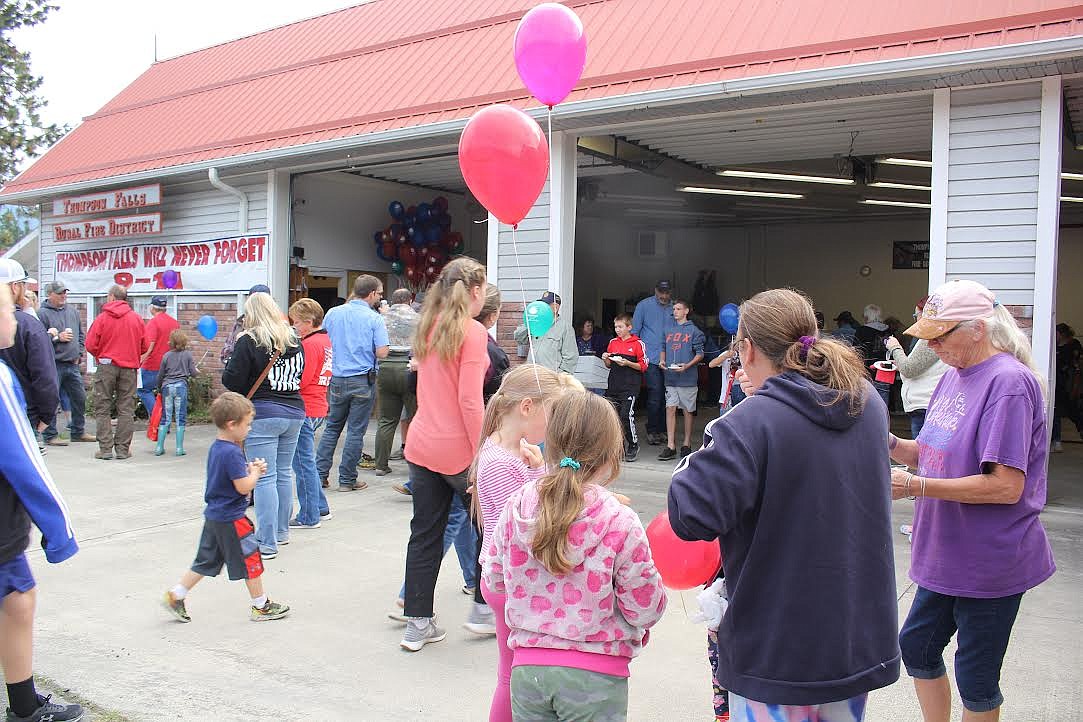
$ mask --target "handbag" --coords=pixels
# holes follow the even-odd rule
[[[271,356],[266,366],[246,395],[247,399],[251,399],[260,386],[266,378],[270,370],[281,356],[282,352],[276,350]]]

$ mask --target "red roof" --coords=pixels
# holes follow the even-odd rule
[[[516,73],[511,50],[516,23],[534,2],[519,0],[378,0],[157,63],[2,190],[10,194],[338,138],[468,117],[479,107],[498,101],[533,106]],[[572,101],[749,77],[1065,37],[1083,34],[1083,7],[1064,0],[911,0],[905,3],[870,3],[866,0],[582,0],[566,2],[582,17],[588,34],[588,61],[582,82],[567,100]]]

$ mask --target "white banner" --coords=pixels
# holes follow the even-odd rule
[[[111,285],[117,284],[134,293],[159,291],[214,292],[246,291],[254,285],[268,283],[269,236],[253,235],[186,243],[136,244],[106,247],[80,251],[60,251],[56,252],[55,279],[64,283],[74,294],[105,294]]]

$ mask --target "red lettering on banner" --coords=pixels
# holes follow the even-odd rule
[[[144,248],[144,266],[150,268],[157,267],[159,268],[167,265],[167,251],[165,247],[161,246],[150,246]]]
[[[172,247],[172,262],[170,265],[177,267],[207,265],[210,257],[210,247],[206,244],[187,244]]]
[[[215,242],[215,256],[214,263],[239,263],[258,262],[263,261],[266,237],[244,237]]]

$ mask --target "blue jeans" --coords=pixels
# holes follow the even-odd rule
[[[320,520],[320,516],[329,512],[328,502],[322,488],[316,467],[314,439],[315,433],[324,424],[324,417],[307,417],[300,427],[292,468],[295,476],[299,508],[296,518],[298,522],[308,525],[314,525]]]
[[[152,391],[156,388],[159,371],[150,371],[142,368],[141,372],[142,384],[136,391],[145,408],[148,414],[152,411],[156,400]]]
[[[443,556],[453,544],[454,545],[466,587],[476,588],[476,579],[475,574],[476,560],[474,556],[478,541],[478,531],[476,527],[471,521],[460,496],[456,494],[453,498],[443,539]],[[399,593],[399,598],[403,599],[405,595],[405,581]],[[411,482],[407,482],[406,487],[411,488]]]
[[[1004,699],[999,686],[1002,665],[1012,629],[1019,609],[1022,593],[1002,598],[973,598],[944,595],[918,586],[913,603],[899,636],[902,660],[910,676],[916,679],[939,679],[947,674],[942,653],[954,635],[958,634],[958,648],[955,655],[955,674],[960,696],[965,708],[973,712],[988,712],[1000,707]]]
[[[256,539],[262,553],[277,553],[277,543],[288,539],[288,525],[292,509],[293,489],[292,466],[299,435],[303,420],[271,417],[255,419],[245,443],[245,451],[248,461],[262,457],[267,463],[267,472],[257,481],[254,499],[256,518]]]
[[[648,434],[665,434],[667,430],[666,425],[665,398],[665,384],[664,371],[657,363],[651,362],[644,375],[647,389],[646,406],[647,417],[646,424],[646,430]]]
[[[82,437],[85,433],[85,420],[86,390],[79,365],[75,363],[59,362],[56,365],[60,395],[65,396],[69,399],[71,415],[71,421],[69,429],[72,438]],[[50,440],[57,437],[59,432],[56,427],[55,416],[52,423],[42,433],[44,440]]]
[[[178,427],[185,426],[188,404],[188,386],[186,381],[180,381],[167,384],[162,389],[163,412],[160,424],[168,427],[174,419]]]
[[[351,485],[357,480],[357,466],[361,459],[364,439],[371,416],[374,399],[374,388],[365,374],[347,377],[332,376],[329,388],[329,412],[326,425],[316,456],[316,468],[320,479],[328,479],[335,451],[343,428],[347,429],[346,438],[340,461],[338,481],[340,485]]]
[[[911,439],[917,439],[923,427],[925,421],[927,410],[925,409],[919,409],[911,412],[910,411]]]
[[[876,381],[872,381],[875,389],[884,403],[890,417],[890,397],[892,385],[884,382]]]

